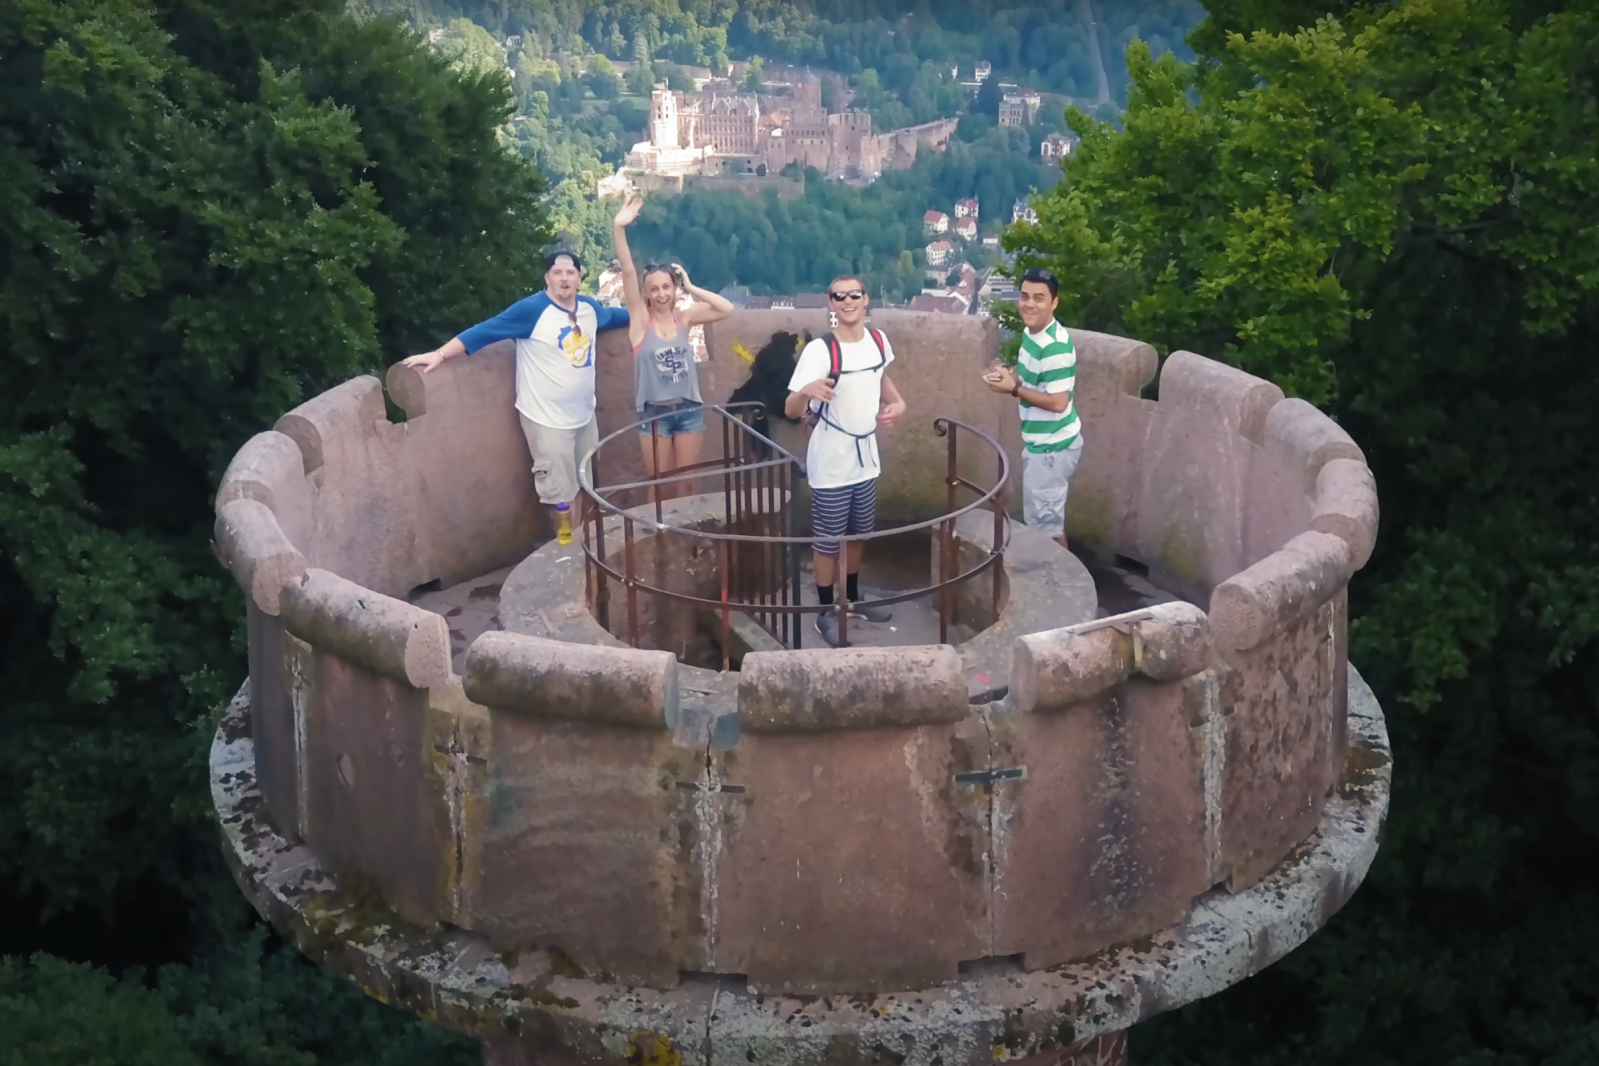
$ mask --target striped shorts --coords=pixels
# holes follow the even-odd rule
[[[814,551],[828,556],[838,554],[840,547],[838,538],[845,535],[869,533],[875,529],[877,497],[876,478],[854,484],[833,488],[812,488],[812,528]]]

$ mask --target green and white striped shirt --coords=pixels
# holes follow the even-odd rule
[[[1057,322],[1051,322],[1041,333],[1023,332],[1017,369],[1021,387],[1047,393],[1071,392],[1075,390],[1075,348],[1068,331]],[[1058,414],[1022,399],[1020,405],[1021,430],[1025,450],[1034,453],[1051,453],[1069,448],[1081,432],[1073,396],[1062,413]]]

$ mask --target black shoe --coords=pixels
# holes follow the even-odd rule
[[[835,648],[839,647],[839,624],[836,609],[830,609],[826,612],[818,613],[815,617],[815,627],[818,633],[829,646]]]
[[[892,618],[892,611],[885,607],[851,602],[848,608],[849,617],[875,623],[886,623]]]

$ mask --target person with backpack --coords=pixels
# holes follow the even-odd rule
[[[886,372],[895,355],[882,331],[867,328],[864,322],[869,299],[860,278],[845,274],[828,285],[829,305],[837,321],[834,331],[811,341],[801,353],[790,381],[784,412],[791,419],[805,418],[812,428],[807,450],[806,469],[812,497],[813,564],[820,604],[833,604],[841,537],[872,532],[875,527],[877,483],[882,467],[875,434],[878,426],[893,426],[903,415],[907,406]],[[845,556],[846,594],[850,616],[873,622],[887,622],[891,616],[887,609],[860,607],[859,578],[864,557],[864,541],[850,541]],[[838,619],[834,611],[816,614],[816,630],[831,647],[839,646]]]

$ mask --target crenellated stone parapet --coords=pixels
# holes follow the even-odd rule
[[[1374,481],[1358,448],[1331,419],[1266,382],[1187,351],[1160,363],[1148,344],[1076,330],[1085,449],[1067,519],[1074,545],[1139,564],[1178,600],[1103,618],[1077,561],[1022,526],[1006,559],[1004,608],[963,647],[748,652],[735,676],[685,665],[670,652],[629,649],[586,612],[579,550],[547,543],[514,410],[511,348],[502,344],[424,376],[396,365],[384,386],[359,377],[305,403],[241,448],[217,492],[216,551],[244,591],[250,636],[247,734],[218,741],[233,760],[248,743],[251,780],[273,839],[315,857],[305,870],[339,882],[338,937],[359,937],[351,914],[431,943],[464,936],[530,998],[502,1017],[545,1018],[547,1043],[593,1059],[619,1053],[577,998],[551,993],[553,976],[667,992],[725,978],[754,995],[874,997],[1061,970],[1194,921],[1202,909],[1299,869],[1338,825],[1327,804],[1382,753],[1359,735],[1351,756],[1346,587],[1373,551],[1378,511]],[[884,499],[907,515],[943,495],[941,443],[922,439],[932,415],[955,417],[1020,450],[1014,401],[988,393],[977,379],[998,339],[991,322],[876,311],[900,355],[893,374],[915,417],[884,436]],[[449,585],[508,565],[503,628],[456,648],[443,618],[408,601],[419,586]],[[706,402],[722,402],[747,371],[731,344],[756,348],[776,330],[825,329],[804,312],[746,312],[709,329]],[[381,993],[349,952],[318,941],[314,917],[288,918],[296,893],[229,837],[236,873],[256,904],[300,943]],[[1380,812],[1340,854],[1338,890],[1305,919],[1313,929],[1348,897],[1375,848]],[[618,403],[626,339],[601,335],[601,430],[633,420]],[[1029,1008],[1030,1028],[1001,1059],[1062,1044],[1046,1010]],[[962,522],[961,551],[987,552],[992,521]],[[489,1038],[495,1019],[458,1011],[449,1022]]]

